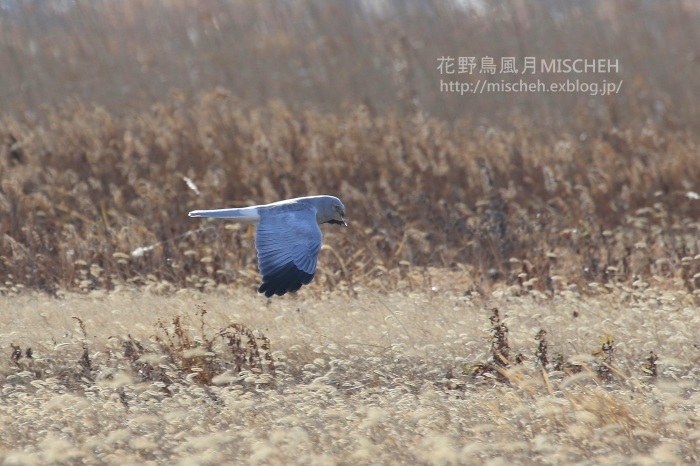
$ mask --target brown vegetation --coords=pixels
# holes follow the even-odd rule
[[[697,136],[690,130],[700,120],[690,78],[674,84],[676,77],[693,75],[690,43],[698,28],[676,29],[697,11],[684,2],[652,6],[610,2],[591,7],[499,6],[481,14],[439,2],[418,4],[386,3],[391,13],[309,1],[287,5],[215,4],[183,1],[81,3],[64,11],[27,3],[2,15],[4,39],[0,44],[0,65],[19,74],[24,102],[63,100],[59,106],[28,105],[21,114],[12,103],[0,121],[0,274],[3,294],[27,288],[47,291],[109,289],[126,284],[155,286],[163,290],[257,281],[251,231],[222,223],[187,219],[188,210],[262,203],[295,196],[325,193],[339,195],[348,207],[350,230],[324,229],[327,240],[315,286],[327,289],[376,280],[386,287],[426,285],[425,266],[453,270],[461,291],[479,290],[497,281],[550,293],[568,286],[655,280],[693,291],[699,286],[700,161]],[[438,92],[437,57],[464,54],[464,43],[478,56],[592,57],[599,50],[620,61],[624,93],[606,97],[572,94],[460,96]],[[162,81],[150,97],[125,94],[116,106],[110,92],[112,80],[145,88],[136,61],[153,56],[139,66],[180,77],[183,62],[191,73],[210,76],[164,95]],[[314,98],[295,87],[304,83],[289,57],[303,58]],[[312,33],[338,53],[309,49],[308,35]],[[77,66],[89,71],[65,80],[59,68]],[[201,89],[223,82],[234,91]],[[235,79],[219,80],[206,73],[235,74]],[[651,21],[660,33],[650,36],[643,25]],[[18,88],[10,71],[3,89]],[[335,85],[338,93],[329,94],[318,80]],[[357,56],[378,57],[379,69]],[[273,86],[274,77],[287,76],[284,87]],[[346,79],[373,94],[362,95]],[[396,28],[419,21],[423,28]],[[99,78],[101,94],[88,84]],[[561,78],[543,73],[536,78],[554,80]],[[199,15],[180,16],[189,7]],[[64,99],[66,94],[95,102]],[[35,87],[32,79],[52,80]],[[535,47],[545,36],[548,48]],[[279,33],[261,36],[261,28]],[[601,32],[591,37],[586,26]],[[333,80],[325,72],[333,65]],[[253,60],[259,68],[246,70]]]
[[[533,123],[515,118],[512,129],[484,128],[465,122],[446,123],[416,112],[413,116],[374,115],[361,105],[340,115],[292,111],[280,102],[251,109],[221,89],[190,101],[178,95],[150,110],[122,117],[75,102],[49,112],[44,124],[6,118],[0,136],[5,142],[0,159],[5,176],[0,186],[3,237],[0,249],[5,292],[19,285],[43,290],[113,288],[123,283],[205,288],[218,284],[257,280],[252,231],[222,222],[203,222],[187,218],[188,210],[245,205],[310,194],[329,193],[342,197],[352,226],[347,230],[323,229],[334,255],[323,251],[318,286],[330,288],[340,280],[355,283],[380,278],[389,286],[427,266],[458,270],[463,292],[497,279],[550,293],[570,285],[658,280],[694,291],[699,286],[700,258],[700,201],[694,198],[700,173],[697,143],[689,132],[664,130],[650,123],[640,130],[605,129],[585,137],[569,134],[543,135]]]

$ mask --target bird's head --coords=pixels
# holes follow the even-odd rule
[[[329,196],[324,196],[322,209],[319,212],[319,223],[324,223],[337,224],[347,226],[347,222],[345,218],[345,208],[342,202],[337,197]]]

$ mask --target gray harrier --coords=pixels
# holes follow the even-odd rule
[[[322,234],[319,225],[323,223],[340,224],[347,226],[344,206],[338,198],[324,195],[298,198],[268,204],[249,207],[211,210],[196,210],[189,213],[190,217],[228,218],[243,223],[258,223],[255,245],[257,250],[260,272],[263,276],[263,282],[258,291],[268,297],[275,295],[281,296],[288,292],[295,292],[312,281],[316,268],[318,254],[321,248]]]

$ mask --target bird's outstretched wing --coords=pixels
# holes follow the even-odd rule
[[[287,292],[294,292],[312,281],[316,268],[318,254],[321,248],[322,234],[317,222],[315,208],[298,204],[272,207],[261,212],[255,243],[258,255],[260,273],[263,275],[263,282],[258,291],[268,297],[275,295],[281,296]]]

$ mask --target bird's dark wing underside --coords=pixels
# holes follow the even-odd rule
[[[288,292],[294,292],[312,281],[316,269],[317,257],[321,247],[322,235],[316,220],[316,213],[313,208],[302,206],[296,209],[271,209],[261,213],[261,218],[256,237],[256,248],[258,252],[259,269],[263,277],[263,282],[258,291],[268,297],[275,295],[280,296]]]
[[[280,296],[288,292],[296,292],[302,287],[300,286],[309,284],[314,278],[315,273],[307,273],[297,268],[292,261],[271,274],[263,276],[263,282],[257,292],[264,293],[267,298],[276,295]]]

